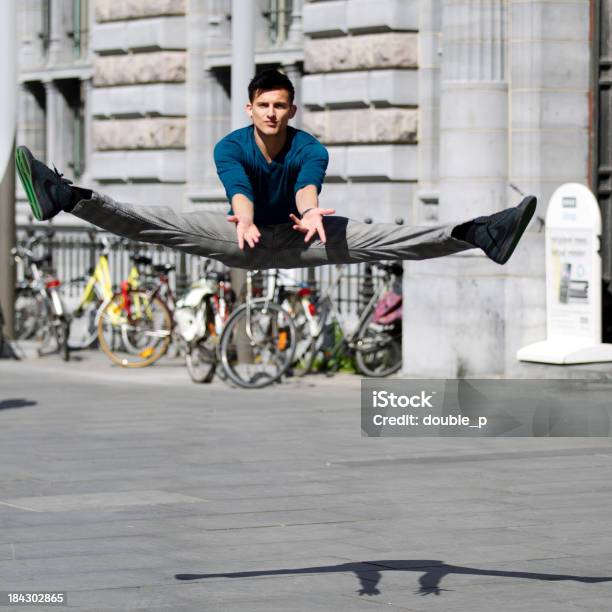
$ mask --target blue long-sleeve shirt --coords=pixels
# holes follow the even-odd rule
[[[284,147],[269,164],[256,144],[254,136],[254,128],[252,125],[232,132],[217,143],[214,150],[214,158],[218,174],[225,188],[226,194],[231,206],[232,197],[237,194],[242,194],[254,203],[254,222],[259,225],[276,224],[290,222],[289,213],[298,214],[295,202],[295,195],[298,190],[308,185],[314,185],[320,193],[328,162],[328,152],[321,143],[308,133],[289,126],[287,130],[287,139]]]

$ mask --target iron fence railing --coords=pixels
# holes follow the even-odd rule
[[[128,277],[131,265],[130,256],[134,254],[146,255],[152,258],[154,263],[172,263],[177,269],[169,275],[170,286],[180,296],[190,284],[201,276],[205,258],[180,252],[166,247],[125,240],[101,231],[78,228],[55,228],[52,234],[36,247],[36,256],[51,253],[51,269],[60,281],[65,283],[64,291],[71,297],[76,297],[82,290],[84,282],[75,279],[88,277],[94,267],[103,248],[102,238],[106,238],[112,247],[108,256],[113,283],[118,286],[121,281]],[[367,264],[353,264],[348,266],[335,290],[334,299],[343,315],[354,316],[370,298],[381,279],[380,274]],[[306,284],[318,292],[326,290],[334,281],[338,273],[335,266],[316,267],[282,271],[282,281]],[[18,226],[17,241],[22,246],[34,232],[46,231],[37,226]],[[23,279],[23,270],[17,267],[17,282]],[[218,262],[213,262],[213,269],[221,270],[225,267]]]

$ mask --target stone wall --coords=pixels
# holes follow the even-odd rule
[[[95,5],[95,14],[97,22],[104,22],[143,18],[154,16],[167,15],[184,15],[186,12],[186,0],[96,0]]]
[[[417,143],[417,110],[413,109],[387,108],[383,109],[370,108],[354,110],[329,110],[308,112],[304,120],[304,128],[325,144],[352,143]]]
[[[129,84],[139,84],[159,82],[183,82],[186,78],[186,53],[182,51],[165,51],[163,52],[141,53],[119,55],[97,56],[94,61],[94,85],[99,87],[106,86]]]
[[[146,118],[133,120],[127,119],[119,120],[93,121],[94,148],[99,151],[108,150],[168,149],[185,149],[186,133],[186,120],[182,118]]]
[[[589,153],[590,4],[588,0],[433,0],[422,4],[425,27],[419,31],[429,30],[427,45],[421,44],[420,73],[425,62],[430,68],[431,78],[427,85],[427,116],[421,106],[421,122],[426,120],[427,156],[421,155],[421,177],[425,179],[423,197],[435,200],[440,186],[440,205],[435,205],[437,222],[452,223],[519,203],[520,197],[508,184],[539,197],[537,216],[544,218],[551,192],[564,182],[588,183]],[[488,260],[480,250],[471,250],[454,257],[406,263],[404,278],[405,303],[409,305],[404,322],[404,374],[419,377],[476,377],[481,376],[534,377],[533,366],[516,361],[517,349],[546,337],[546,322],[544,233],[540,222],[534,220],[507,265],[500,267]],[[419,79],[420,94],[426,94],[423,78]],[[422,138],[418,146],[424,154]]]
[[[330,72],[337,72],[341,70],[348,70],[394,68],[416,68],[418,63],[417,58],[417,46],[418,38],[416,34],[404,32],[400,33],[384,33],[368,35],[349,36],[327,39],[310,39],[305,42],[305,71],[309,73]]]
[[[186,107],[186,84],[187,79],[186,0],[129,0],[121,2],[96,0],[96,20],[92,33],[92,47],[94,52],[92,105],[94,112],[92,131],[92,178],[109,185],[104,189],[112,196],[124,198],[133,190],[135,202],[147,184],[151,195],[150,204],[168,204],[163,199],[168,192],[177,193],[177,185],[181,183],[184,191],[187,130]],[[143,100],[148,91],[151,99]],[[173,204],[181,207],[180,199]],[[122,183],[121,189],[113,187]]]
[[[163,49],[185,49],[186,25],[186,19],[182,16],[157,16],[145,19],[117,21],[97,24],[91,35],[91,48],[95,51],[101,51],[105,54],[125,53]]]
[[[551,195],[562,183],[575,182],[590,186],[590,163],[591,95],[598,95],[591,88],[591,3],[587,0],[568,2],[557,0],[527,3],[511,0],[508,8],[512,26],[509,37],[510,55],[510,141],[509,180],[524,192],[536,194],[539,201],[537,214],[544,219]],[[546,305],[545,300],[543,231],[536,232],[537,223],[533,223],[531,237],[534,244],[532,254],[523,248],[537,264],[535,272],[537,284],[531,294],[522,293],[519,297],[531,307],[510,312],[506,323],[508,342],[506,354],[506,372],[510,375],[524,371],[526,365],[516,361],[516,350],[528,344],[542,340],[546,337]],[[522,314],[529,312],[530,326],[523,323]],[[539,298],[536,309],[532,303],[536,292]]]
[[[330,163],[327,176],[332,188],[323,190],[322,201],[348,216],[376,221],[412,223],[412,202],[418,171],[416,152],[418,139],[418,29],[417,16],[418,0],[382,0],[378,2],[359,0],[330,0],[323,2],[308,2],[304,4],[303,19],[305,33],[303,94],[302,99],[304,108],[303,127],[329,147]],[[368,201],[377,190],[383,195],[378,207],[364,206],[363,199],[354,198],[353,182],[363,192],[369,194]],[[384,183],[396,184],[398,189],[382,189]]]

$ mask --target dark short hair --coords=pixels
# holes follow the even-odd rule
[[[267,69],[256,74],[249,84],[248,89],[249,99],[252,103],[257,93],[256,92],[277,89],[283,89],[288,90],[290,102],[293,103],[295,92],[294,86],[290,80],[286,75],[275,69]]]

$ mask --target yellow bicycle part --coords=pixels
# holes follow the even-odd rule
[[[113,362],[125,367],[142,367],[152,364],[164,355],[171,340],[172,326],[172,319],[166,305],[159,297],[148,295],[145,291],[137,289],[117,292],[103,308],[98,321],[98,337],[101,348]]]

